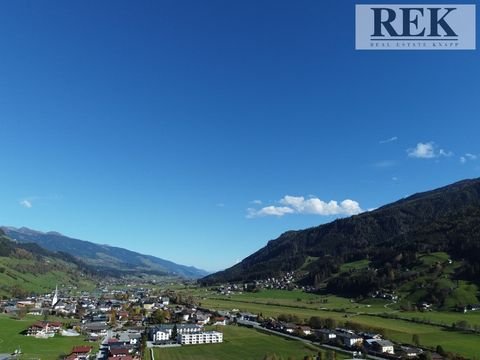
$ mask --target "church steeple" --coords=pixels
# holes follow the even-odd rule
[[[55,306],[55,305],[58,301],[58,285],[56,285],[56,287],[54,295],[52,299],[52,303],[51,305],[52,307]]]

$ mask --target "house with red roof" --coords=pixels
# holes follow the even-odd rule
[[[66,360],[87,360],[92,351],[93,347],[91,346],[76,346],[72,348],[71,354],[67,357],[66,356]]]

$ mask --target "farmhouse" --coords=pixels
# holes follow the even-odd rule
[[[36,336],[42,334],[51,334],[58,333],[62,327],[62,323],[58,322],[47,322],[39,321],[31,325],[27,330],[27,336]]]

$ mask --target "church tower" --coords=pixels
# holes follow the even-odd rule
[[[58,298],[58,286],[57,284],[55,291],[53,298],[52,297],[52,302],[51,306],[54,307],[56,303],[57,303],[59,299]]]

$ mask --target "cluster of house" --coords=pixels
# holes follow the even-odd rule
[[[305,287],[299,287],[295,282],[295,277],[294,272],[288,272],[283,275],[278,277],[272,277],[264,279],[247,282],[240,284],[224,284],[217,287],[216,290],[219,294],[223,295],[240,294],[245,291],[248,292],[254,291],[262,289],[270,289],[287,290],[300,289],[305,290]]]
[[[71,353],[64,360],[86,360],[90,359],[95,355],[98,360],[141,360],[137,349],[137,345],[141,335],[140,333],[138,337],[131,338],[124,332],[120,333],[116,333],[115,337],[106,339],[100,346],[98,355],[93,353],[93,347],[84,345],[73,347]],[[131,340],[135,339],[133,343]]]
[[[113,337],[107,339],[101,344],[97,358],[99,360],[140,360],[140,355],[139,348],[142,335],[140,331],[121,331],[114,333]]]
[[[66,288],[61,295],[57,287],[54,293],[20,300],[12,300],[3,304],[2,310],[8,312],[14,312],[24,308],[31,314],[44,316],[45,321],[38,321],[33,324],[25,331],[25,335],[45,338],[57,335],[72,336],[78,336],[83,335],[85,340],[90,341],[102,342],[98,359],[107,359],[128,360],[140,355],[139,351],[142,335],[148,325],[159,321],[158,315],[160,314],[162,325],[152,326],[148,332],[152,344],[169,344],[173,343],[181,345],[223,343],[223,333],[216,331],[205,331],[204,326],[208,324],[219,325],[225,325],[227,321],[226,317],[216,316],[207,310],[198,309],[193,305],[171,304],[170,293],[159,294],[150,288],[136,288],[132,287],[125,290],[110,290],[104,289],[93,294],[85,293],[74,295],[66,295]],[[82,345],[74,348],[67,360],[80,360],[89,356],[91,351],[91,347]],[[69,321],[71,329],[65,329],[59,321],[47,321],[49,315],[59,315],[77,319],[77,321]],[[175,334],[172,333],[175,326]]]
[[[261,284],[264,288],[269,289],[275,289],[286,290],[298,287],[295,285],[295,281],[294,272],[287,272],[282,276],[278,277],[274,277],[268,278],[262,281]]]
[[[374,333],[363,332],[357,333],[349,329],[338,328],[334,329],[323,328],[321,329],[313,329],[309,326],[290,324],[273,320],[267,320],[261,325],[266,328],[272,330],[302,337],[307,337],[316,341],[348,349],[362,349],[371,354],[376,354],[380,356],[385,355],[397,355],[398,358],[416,358],[424,351],[419,348],[397,345],[387,339],[384,339],[382,335]]]
[[[220,286],[216,288],[217,293],[221,294],[222,295],[230,295],[234,293],[241,294],[243,289],[243,287],[241,287],[236,284],[228,284],[224,285],[220,285]]]
[[[91,351],[91,346],[80,345],[84,340],[99,342],[108,338],[108,342],[102,345],[100,359],[123,358],[118,360],[128,360],[139,356],[141,338],[149,315],[155,308],[164,307],[169,304],[169,298],[164,296],[156,298],[155,306],[152,306],[149,293],[151,290],[132,287],[128,290],[108,290],[92,293],[80,293],[64,287],[60,293],[58,286],[52,294],[37,295],[26,298],[5,300],[0,302],[0,312],[21,315],[29,314],[43,317],[43,321],[37,321],[24,330],[24,335],[39,338],[50,338],[57,335],[66,336],[79,336],[79,345],[73,348],[67,359],[71,360],[87,358]],[[70,318],[68,328],[57,320],[59,316]],[[48,321],[53,314],[57,321]]]
[[[33,296],[18,300],[5,300],[0,303],[1,312],[12,314],[23,312],[32,315],[42,315],[46,313],[54,313],[61,316],[73,316],[77,311],[77,299],[73,298],[66,298],[60,299],[58,291],[57,287],[54,294],[46,294],[38,296]]]

